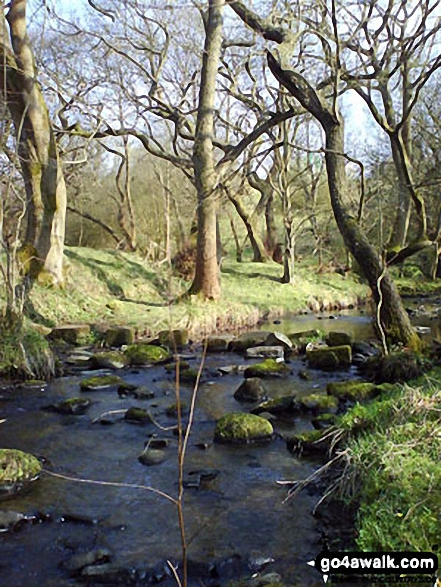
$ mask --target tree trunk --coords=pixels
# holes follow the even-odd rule
[[[398,202],[394,223],[387,248],[390,250],[399,249],[405,246],[410,218],[411,206],[411,195],[403,169],[401,157],[395,140],[391,136],[391,146],[393,159],[398,181]],[[407,149],[407,145],[403,142],[403,147]]]
[[[194,281],[188,293],[192,294],[201,293],[206,299],[218,299],[221,293],[217,255],[216,220],[217,212],[218,178],[215,170],[213,152],[214,116],[217,72],[220,60],[222,39],[222,15],[226,0],[209,0],[208,16],[206,22],[206,33],[200,84],[196,132],[193,155],[195,182],[198,198],[198,226],[196,267]]]
[[[269,256],[272,257],[277,244],[277,231],[275,219],[274,208],[274,199],[272,195],[271,195],[266,202],[265,213],[266,229],[265,248]]]
[[[66,202],[66,187],[47,107],[35,76],[34,58],[26,30],[26,0],[12,0],[7,16],[12,44],[12,51],[3,34],[0,38],[0,57],[2,64],[0,71],[0,92],[5,100],[12,115],[27,199],[27,222],[25,240],[30,258],[30,276],[32,280],[38,277],[42,271],[47,272],[54,284],[63,284],[63,254],[65,230]],[[5,32],[4,20],[0,18],[0,29]]]
[[[408,315],[404,308],[397,289],[387,270],[384,266],[378,254],[370,243],[354,218],[345,210],[343,202],[347,195],[347,180],[344,162],[344,134],[342,122],[328,122],[323,125],[326,136],[326,152],[325,156],[332,207],[337,224],[346,246],[358,263],[371,288],[374,300],[377,306],[381,299],[381,311],[380,316],[381,324],[385,331],[388,342],[400,342],[406,346],[417,348],[421,346],[421,341],[412,326]]]
[[[253,262],[265,262],[268,258],[265,247],[254,226],[249,215],[246,211],[241,200],[237,195],[233,196],[227,188],[225,188],[228,197],[234,206],[239,216],[243,222],[246,228],[248,237],[253,251]]]

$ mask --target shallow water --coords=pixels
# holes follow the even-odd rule
[[[265,570],[280,573],[287,584],[317,587],[323,583],[318,573],[305,564],[321,551],[320,535],[311,512],[318,498],[303,492],[293,501],[283,503],[287,491],[275,481],[304,479],[320,465],[312,460],[299,459],[288,452],[280,435],[270,444],[235,447],[213,444],[215,420],[228,411],[248,411],[250,405],[238,403],[232,395],[244,378],[241,373],[219,376],[217,367],[231,364],[252,363],[233,353],[221,353],[207,357],[204,380],[198,392],[195,416],[185,463],[186,473],[196,469],[211,468],[221,471],[216,479],[200,488],[185,490],[185,519],[189,549],[191,584],[200,585],[200,569],[229,558],[242,561],[238,567],[225,565],[219,584],[225,584],[228,577],[246,571],[245,563],[249,558],[269,557],[275,560]],[[156,393],[152,400],[120,399],[114,389],[81,393],[95,402],[84,416],[64,416],[40,408],[80,394],[79,383],[84,374],[54,380],[46,390],[6,389],[1,393],[0,415],[7,420],[0,426],[0,446],[28,451],[45,459],[45,469],[78,478],[152,486],[175,497],[177,493],[177,440],[172,431],[162,432],[154,424],[138,425],[128,423],[117,416],[114,425],[92,424],[92,420],[108,410],[122,410],[134,406],[148,408],[162,426],[170,426],[177,422],[165,415],[165,408],[175,402],[173,375],[166,373],[164,366],[119,372],[127,382],[143,384]],[[108,547],[113,553],[115,562],[126,567],[147,568],[167,559],[180,560],[179,531],[175,506],[158,495],[139,489],[106,487],[63,480],[44,475],[24,492],[1,502],[0,509],[44,515],[47,521],[1,535],[0,584],[4,587],[60,587],[78,584],[59,565],[75,553],[88,551],[95,547]],[[359,340],[371,336],[372,332],[368,317],[340,313],[336,321],[302,316],[261,327],[288,332],[307,330],[314,328],[351,331]],[[305,394],[325,389],[327,382],[356,376],[356,370],[332,374],[313,371],[311,381],[300,380],[297,373],[306,366],[299,358],[290,362],[292,374],[288,379],[265,381],[269,396],[275,397],[289,393]],[[136,460],[151,433],[168,439],[167,460],[160,465],[145,467]],[[304,420],[275,422],[276,431],[282,433],[302,429]],[[191,386],[181,385],[182,400],[190,403]],[[209,446],[205,450],[198,447],[199,442]],[[196,357],[192,362],[196,366],[200,359]]]

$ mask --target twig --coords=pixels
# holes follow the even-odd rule
[[[46,469],[42,469],[42,472],[50,476],[68,481],[103,486],[107,486],[121,488],[128,488],[139,489],[152,492],[162,497],[175,505],[178,503],[176,499],[162,491],[152,487],[139,484],[135,484],[115,482],[101,481],[74,477],[50,471]]]

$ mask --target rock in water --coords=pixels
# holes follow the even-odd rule
[[[214,440],[219,443],[240,444],[262,441],[271,439],[273,434],[273,428],[270,422],[263,418],[252,414],[238,413],[230,413],[222,417],[217,423],[215,431]]]
[[[245,380],[234,393],[234,397],[237,401],[248,402],[254,402],[262,399],[266,395],[266,391],[262,383],[260,378],[256,377],[245,379]]]

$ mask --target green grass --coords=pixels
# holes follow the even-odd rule
[[[334,273],[318,275],[314,266],[307,263],[298,263],[295,284],[281,284],[279,280],[283,267],[272,262],[262,264],[249,262],[239,263],[228,258],[224,260],[221,273],[222,299],[217,302],[208,302],[194,296],[171,306],[169,302],[185,292],[190,284],[172,275],[165,264],[155,266],[144,262],[142,258],[134,254],[85,248],[66,248],[66,286],[62,291],[36,284],[32,293],[31,307],[34,320],[49,327],[69,323],[86,323],[108,325],[125,325],[135,327],[140,335],[150,335],[167,328],[188,328],[192,337],[223,330],[235,330],[252,326],[264,315],[278,316],[303,310],[312,298],[322,303],[336,303],[344,299],[353,304],[367,296],[369,290],[357,280]]]
[[[437,369],[409,385],[395,385],[390,395],[364,406],[357,405],[340,419],[339,429],[347,435],[347,466],[342,484],[343,489],[356,488],[351,497],[359,500],[357,548],[364,551],[387,550],[406,551],[430,551],[441,555],[441,541],[439,531],[439,520],[441,516],[441,469],[439,461],[441,453],[441,430],[440,426],[441,398],[441,370]]]

